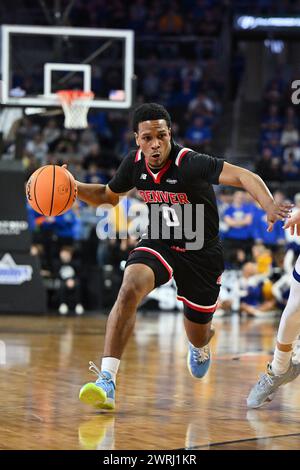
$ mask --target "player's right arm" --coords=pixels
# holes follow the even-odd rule
[[[78,192],[78,198],[90,205],[97,207],[103,204],[109,204],[114,206],[119,203],[119,198],[124,195],[134,187],[133,176],[133,168],[135,153],[131,152],[128,156],[124,158],[112,179],[106,185],[100,184],[96,184],[84,183],[76,181]]]
[[[77,197],[81,200],[90,205],[97,207],[102,204],[110,204],[114,206],[118,204],[119,198],[122,194],[116,193],[111,190],[108,185],[83,183],[76,180],[77,185],[78,193]]]

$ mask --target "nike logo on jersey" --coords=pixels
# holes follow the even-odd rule
[[[176,184],[178,181],[179,180],[173,179],[167,179],[166,182],[170,184]]]
[[[147,176],[147,174],[143,173],[142,175],[141,173],[140,179],[145,180],[146,180]]]
[[[164,191],[147,190],[145,191],[139,190],[138,192],[145,203],[158,203],[185,204],[189,204],[190,202],[188,198],[186,193],[176,193]]]

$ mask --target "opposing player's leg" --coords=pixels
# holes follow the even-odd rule
[[[116,379],[121,357],[130,336],[134,328],[137,308],[142,299],[157,286],[167,282],[171,274],[163,263],[160,255],[156,250],[148,248],[144,250],[136,248],[130,255],[127,262],[123,281],[117,299],[109,316],[107,322],[103,357],[100,371],[94,363],[90,363],[90,370],[98,376],[96,382],[90,382],[84,385],[80,390],[79,397],[82,402],[104,409],[114,409],[115,405],[115,389]]]
[[[290,293],[287,304],[282,314],[277,336],[277,342],[272,363],[267,365],[267,372],[261,375],[259,380],[250,391],[247,400],[248,407],[253,408],[257,408],[261,406],[266,402],[271,401],[275,393],[280,386],[292,381],[300,374],[300,364],[294,363],[292,360],[293,343],[297,338],[300,332],[300,256],[296,263],[291,283]]]

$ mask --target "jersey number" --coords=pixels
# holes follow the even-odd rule
[[[178,227],[180,224],[178,217],[175,210],[173,208],[165,206],[163,206],[163,216],[166,222],[166,225],[169,227]]]

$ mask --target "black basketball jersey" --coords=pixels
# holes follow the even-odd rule
[[[219,184],[219,177],[224,164],[224,160],[198,153],[188,148],[172,143],[170,155],[164,167],[157,172],[150,169],[141,150],[132,151],[125,157],[114,176],[108,184],[111,190],[116,193],[124,193],[135,187],[139,194],[150,210],[156,204],[155,213],[159,209],[160,216],[159,221],[149,216],[150,220],[146,238],[151,238],[151,223],[159,226],[159,238],[171,246],[183,247],[192,240],[184,235],[187,229],[195,230],[196,205],[203,205],[204,211],[203,227],[205,244],[217,237],[219,230],[219,219],[215,195],[212,184]],[[163,225],[167,225],[171,235],[166,239],[162,234]],[[190,216],[192,212],[192,223]],[[178,239],[181,230],[181,235]]]

